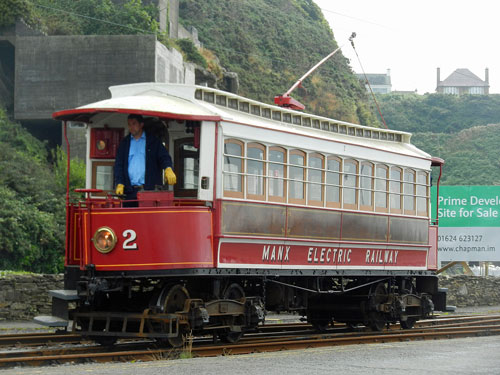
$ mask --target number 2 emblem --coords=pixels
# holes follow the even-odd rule
[[[126,238],[123,244],[123,249],[126,250],[137,250],[138,248],[137,244],[135,241],[137,237],[137,235],[135,231],[130,229],[128,229],[123,232],[122,236]]]

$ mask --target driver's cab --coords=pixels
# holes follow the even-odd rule
[[[207,190],[211,190],[209,186],[204,186],[204,192],[200,194],[200,158],[201,136],[201,121],[182,120],[156,117],[144,115],[144,131],[155,136],[164,144],[172,159],[174,172],[177,178],[177,183],[171,187],[164,182],[164,186],[158,186],[159,190],[173,191],[174,198],[184,200],[188,199],[201,200],[211,200]],[[96,197],[108,197],[114,194],[115,185],[114,178],[114,162],[119,143],[128,134],[127,123],[127,114],[121,113],[101,113],[94,116],[93,120],[89,123],[88,134],[87,170],[87,189],[103,190],[92,194]],[[205,180],[209,182],[212,172],[208,170],[205,174]]]

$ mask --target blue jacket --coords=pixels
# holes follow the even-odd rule
[[[154,136],[146,133],[146,156],[145,179],[144,190],[154,190],[155,185],[162,185],[162,170],[172,166],[172,161],[170,156],[161,142]],[[129,133],[120,143],[117,152],[114,169],[115,186],[122,183],[125,187],[124,192],[127,193],[133,191],[128,174],[128,158],[131,136]]]

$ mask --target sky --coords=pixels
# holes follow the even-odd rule
[[[431,93],[435,92],[437,80],[436,70],[439,66],[442,81],[457,69],[466,68],[483,80],[485,79],[485,68],[489,68],[490,93],[500,93],[500,28],[499,24],[500,4],[494,0],[459,1],[455,0],[421,0],[417,1],[403,0],[313,0],[323,12],[333,31],[335,39],[342,48],[342,52],[351,62],[351,66],[356,73],[374,73],[385,74],[389,68],[393,90],[415,91],[419,94]],[[352,32],[356,32],[355,47],[361,62],[361,66],[348,39]]]

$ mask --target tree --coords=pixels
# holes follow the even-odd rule
[[[32,136],[18,124],[9,121],[2,110],[0,110],[0,239],[0,269],[51,273],[61,271],[63,267],[65,219],[65,189],[66,185],[65,154],[60,150],[53,152],[54,164],[48,162],[49,154],[44,144]],[[73,186],[81,187],[84,183],[84,163],[76,160],[72,162],[74,171],[70,180]]]

